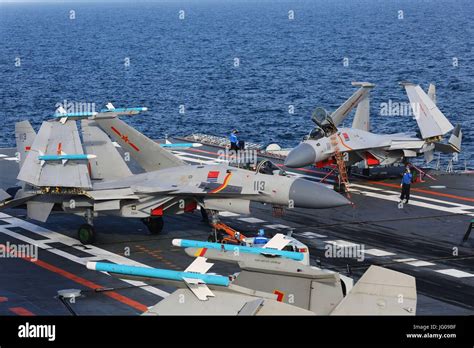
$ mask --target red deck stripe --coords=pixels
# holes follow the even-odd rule
[[[20,316],[35,316],[35,314],[28,310],[22,307],[13,307],[8,309],[10,310],[10,311]]]
[[[9,301],[8,300],[8,298],[6,297],[0,297],[0,303],[5,302]]]
[[[43,268],[60,275],[77,283],[89,288],[94,289],[100,289],[105,287],[94,283],[88,280],[78,276],[71,273],[39,259],[35,261],[28,257],[22,257],[22,259],[29,261]],[[106,294],[105,295],[125,304],[140,311],[144,312],[148,310],[147,306],[129,298],[125,296],[119,294],[113,291],[107,291],[102,293]],[[7,250],[9,249],[4,245],[0,245],[2,246]]]

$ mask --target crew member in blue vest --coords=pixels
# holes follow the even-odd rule
[[[236,129],[233,129],[231,133],[229,138],[230,142],[230,149],[236,151],[240,150],[239,149],[239,144],[237,136],[237,132],[238,133],[240,132]]]
[[[257,246],[261,246],[266,244],[268,241],[268,240],[265,236],[264,230],[262,229],[260,229],[258,233],[258,236],[254,238],[254,240],[253,244]]]
[[[404,202],[402,203],[408,204],[409,199],[410,195],[410,191],[412,179],[412,175],[409,168],[407,166],[405,172],[403,175],[401,185],[401,190],[400,203]]]

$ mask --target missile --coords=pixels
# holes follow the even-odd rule
[[[304,258],[304,254],[299,252],[286,251],[282,250],[267,248],[252,247],[237,245],[215,243],[191,240],[179,239],[173,239],[172,243],[174,246],[186,248],[202,248],[215,249],[234,252],[238,251],[242,253],[261,254],[266,255],[278,256],[298,261],[302,261]]]
[[[72,118],[79,119],[92,117],[98,114],[96,113],[98,112],[81,112],[71,113],[57,112],[53,114],[53,117],[58,118]]]
[[[189,148],[194,147],[192,148],[199,147],[200,147],[204,144],[196,143],[170,143],[168,144],[160,144],[162,147],[167,148]]]
[[[40,154],[37,159],[41,161],[41,166],[42,166],[48,161],[62,161],[63,165],[68,161],[71,160],[75,161],[88,160],[96,158],[98,156],[91,154],[66,154],[62,152],[61,154],[55,155],[45,155],[40,153]]]
[[[162,269],[143,267],[124,265],[99,262],[87,262],[86,267],[91,270],[133,276],[149,278],[154,278],[189,282],[190,279],[201,281],[208,285],[218,285],[227,287],[230,283],[229,277],[210,274],[205,274],[190,272],[186,272]]]
[[[108,108],[102,109],[101,108],[100,113],[115,113],[125,115],[139,114],[137,113],[148,111],[148,107],[131,107],[129,108]]]

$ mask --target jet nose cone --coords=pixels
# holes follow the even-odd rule
[[[291,150],[286,159],[284,164],[288,167],[293,168],[297,168],[306,166],[314,163],[316,158],[316,153],[312,146],[306,143],[301,143],[296,147],[292,150]]]
[[[302,179],[296,179],[290,188],[289,198],[293,202],[295,207],[315,209],[320,209],[338,207],[352,204],[352,203],[343,196],[321,184]]]

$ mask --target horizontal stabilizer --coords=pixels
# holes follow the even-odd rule
[[[0,202],[3,202],[10,199],[11,197],[12,196],[7,193],[7,192],[2,189],[0,189]]]
[[[449,139],[448,143],[458,152],[462,151],[461,150],[462,134],[461,126],[458,123],[455,128]]]
[[[414,277],[395,271],[372,265],[362,276],[348,294],[337,306],[330,315],[415,315],[417,301],[416,282]]]
[[[420,129],[421,135],[423,139],[427,139],[442,136],[451,131],[454,127],[439,109],[434,102],[422,89],[419,85],[415,85],[408,83],[404,83],[405,88],[414,115]]]

